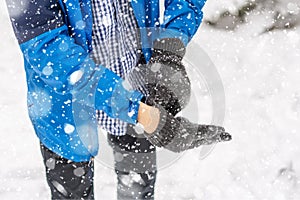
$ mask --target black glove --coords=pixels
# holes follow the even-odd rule
[[[154,41],[152,57],[147,64],[142,64],[134,68],[126,77],[129,81],[131,85],[136,86],[134,89],[138,89],[146,96],[145,103],[149,105],[160,104],[170,113],[174,116],[186,106],[190,98],[191,90],[191,85],[184,66],[181,61],[185,53],[185,48],[180,39],[172,38],[167,38],[165,39]]]
[[[148,64],[147,68],[149,68],[155,73],[156,81],[155,85],[151,84],[147,85],[148,87],[149,95],[146,100],[146,104],[150,105],[154,105],[154,102],[161,105],[170,113],[174,116],[184,108],[187,104],[190,98],[191,90],[191,85],[184,66],[181,61],[185,53],[185,47],[181,40],[176,38],[164,38],[166,39],[156,40],[153,45],[153,49],[152,56]]]
[[[200,125],[189,122],[187,119],[179,117],[175,118],[175,115],[185,107],[189,101],[191,90],[191,85],[184,66],[181,61],[185,53],[185,48],[182,42],[178,39],[173,39],[170,38],[161,40],[155,42],[152,56],[148,64],[136,66],[127,77],[133,87],[143,92],[146,97],[144,101],[147,104],[156,107],[160,110],[160,121],[158,127],[154,133],[150,134],[145,133],[145,135],[152,144],[159,147],[163,147],[174,152],[179,152],[198,147],[201,145],[207,145],[223,141],[230,141],[232,136],[225,132],[224,128],[222,127],[210,125]]]
[[[177,117],[176,120],[180,121],[180,129],[177,130],[177,134],[176,135],[171,142],[167,145],[164,147],[174,152],[181,152],[190,149],[196,148],[203,145],[209,145],[225,141],[230,141],[232,138],[230,134],[226,132],[224,128],[220,126],[210,125],[201,125],[193,123],[186,119],[181,117]]]
[[[193,123],[186,119],[181,117],[176,118],[171,114],[164,110],[164,108],[160,105],[155,105],[160,111],[160,121],[158,127],[155,132],[150,134],[144,133],[148,140],[154,145],[158,147],[163,147],[173,152],[180,152],[198,147],[202,145],[208,145],[224,141],[228,141],[231,140],[231,135],[225,131],[223,127],[211,125],[200,125]]]

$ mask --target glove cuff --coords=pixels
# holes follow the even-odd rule
[[[176,38],[162,38],[164,39],[159,39],[154,41],[153,46],[154,50],[154,54],[157,53],[164,53],[169,52],[169,54],[177,55],[180,59],[181,61],[184,55],[185,55],[186,49],[183,43],[180,39]]]

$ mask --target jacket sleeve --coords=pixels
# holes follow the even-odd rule
[[[160,26],[166,30],[165,32],[161,33],[161,38],[166,37],[177,37],[181,39],[184,43],[186,45],[197,31],[201,23],[203,16],[202,8],[207,0],[165,0],[164,23]]]
[[[122,79],[110,70],[100,65],[99,66],[94,63],[93,59],[89,57],[89,47],[83,35],[77,33],[84,33],[72,29],[83,29],[82,26],[75,27],[77,19],[82,24],[80,20],[87,16],[78,17],[86,7],[79,5],[79,1],[68,2],[67,6],[59,3],[60,0],[26,0],[22,1],[16,0],[6,0],[14,30],[24,56],[25,62],[25,67],[35,72],[32,79],[36,76],[45,83],[47,88],[60,94],[72,94],[74,108],[74,102],[94,108],[103,110],[107,107],[111,107],[111,109],[117,110],[119,105],[109,105],[109,99],[112,95],[116,95],[109,84],[117,84],[122,85]],[[121,120],[127,121],[132,123],[136,122],[137,115],[128,116],[127,110],[133,110],[137,113],[140,99],[136,98],[132,100],[132,95],[138,92],[128,92],[120,86],[118,92],[132,94],[129,97],[123,96],[123,105],[129,105],[122,107],[123,114]],[[75,19],[75,26],[72,26],[70,20],[65,20],[65,17]],[[62,13],[67,9],[72,9],[67,12],[68,16]],[[95,112],[91,112],[93,116]],[[69,22],[66,25],[65,21]]]
[[[25,67],[35,71],[36,75],[44,81],[50,88],[59,93],[67,93],[82,87],[89,78],[88,77],[95,73],[92,69],[95,69],[95,64],[89,56],[88,51],[81,45],[76,44],[75,40],[69,35],[68,26],[65,24],[61,6],[57,0],[26,0],[22,1],[16,0],[6,0],[7,5],[14,31],[24,57],[26,66]],[[78,79],[82,80],[79,85],[77,82]],[[74,77],[74,73],[79,71],[81,73],[75,73],[76,77]]]

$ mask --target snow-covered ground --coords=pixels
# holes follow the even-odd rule
[[[299,28],[290,30],[261,34],[261,18],[257,15],[251,19],[250,23],[241,26],[234,32],[227,32],[213,29],[203,24],[194,40],[209,56],[218,70],[224,84],[226,99],[226,114],[224,125],[233,136],[233,140],[228,143],[218,144],[209,156],[204,159],[200,159],[200,149],[188,151],[175,163],[159,171],[156,187],[156,199],[161,200],[167,199],[182,200],[221,200],[246,199],[260,200],[264,199],[273,200],[295,200],[300,199],[300,127],[300,32]],[[39,145],[27,116],[26,105],[26,86],[21,55],[11,29],[4,6],[4,1],[0,1],[0,8],[0,101],[0,153],[1,157],[0,178],[0,199],[49,199],[50,195],[44,176],[44,170],[39,150]],[[97,161],[96,166],[96,181],[95,190],[97,199],[115,199],[116,182],[113,170]],[[199,112],[199,121],[209,122],[207,114]],[[198,95],[198,100],[209,105],[202,95]],[[210,108],[203,108],[202,112],[206,111],[211,113]],[[100,150],[105,155],[111,153]]]

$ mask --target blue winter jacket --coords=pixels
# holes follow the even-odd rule
[[[85,93],[84,86],[92,82],[91,77],[97,82],[97,76],[103,72],[103,67],[95,65],[94,61],[89,56],[89,52],[92,51],[91,45],[92,39],[92,12],[90,0],[6,0],[13,28],[23,54],[28,88],[28,105],[29,115],[37,135],[42,143],[57,154],[74,161],[86,161],[98,153],[98,142],[97,133],[93,128],[97,126],[94,117],[89,114],[96,112],[97,106],[83,105],[74,103],[74,96],[88,97],[90,93]],[[159,0],[132,0],[131,3],[140,29],[143,51],[147,61],[151,55],[151,46],[154,39],[168,37],[179,37],[186,45],[196,32],[202,20],[202,8],[206,0],[165,0],[164,23],[159,24]],[[81,80],[73,84],[74,74]],[[91,87],[96,91],[96,87]],[[80,70],[80,74],[76,73]]]

